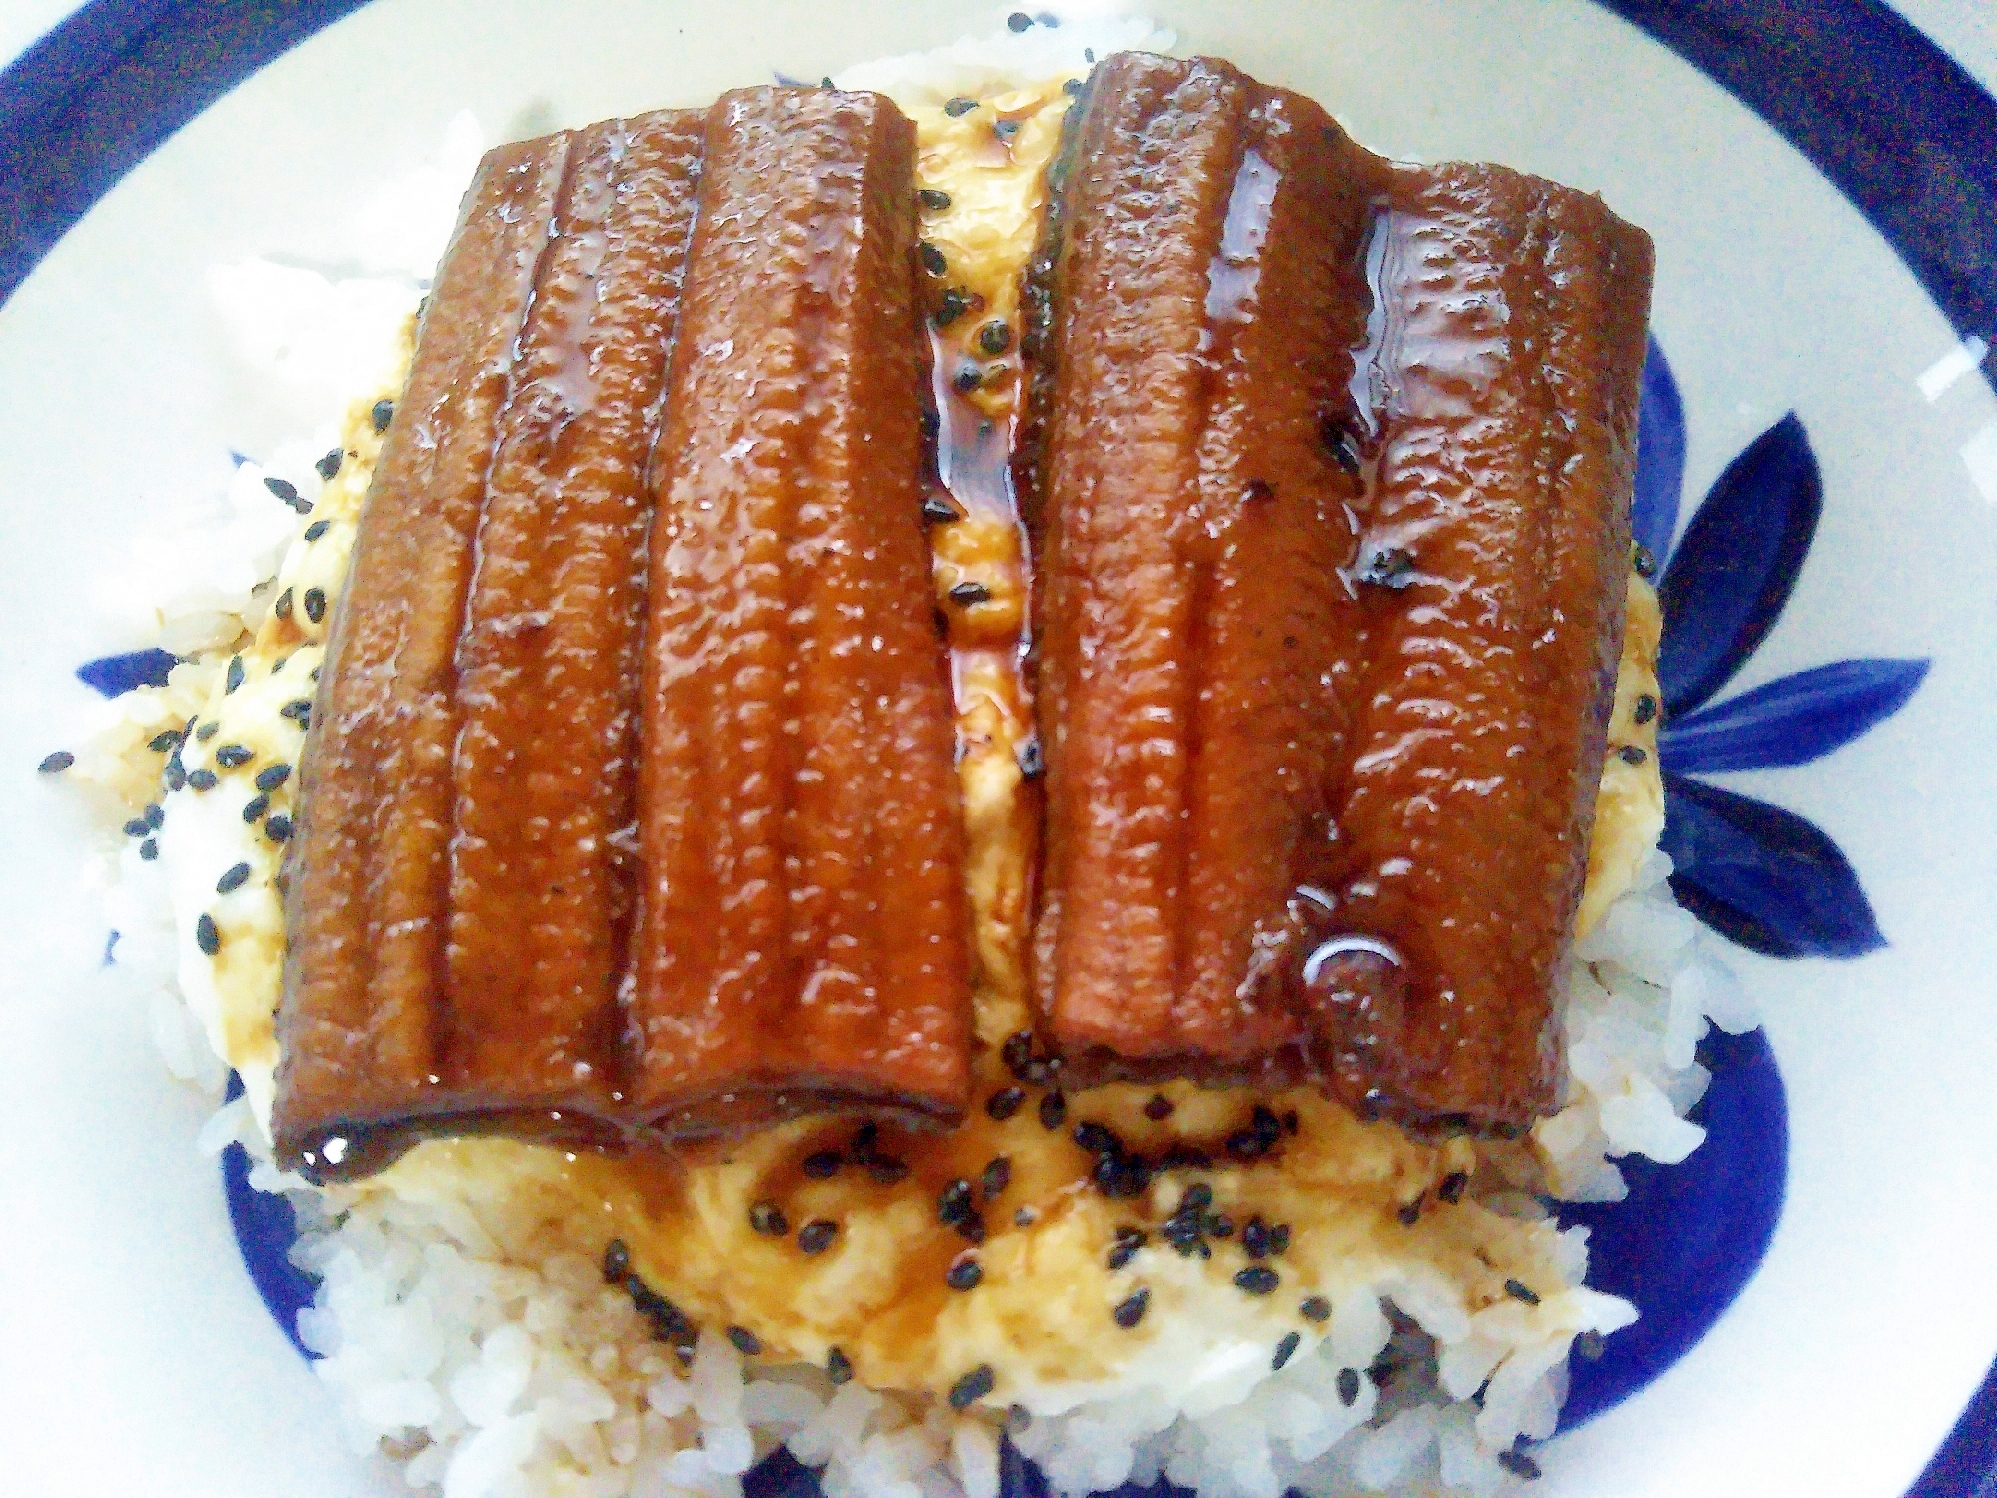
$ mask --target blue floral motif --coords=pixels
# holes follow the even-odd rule
[[[1751,950],[1775,957],[1857,957],[1885,944],[1858,877],[1834,841],[1808,820],[1775,805],[1695,779],[1695,775],[1807,765],[1852,741],[1905,705],[1926,675],[1928,660],[1849,659],[1797,673],[1713,703],[1776,625],[1808,554],[1822,508],[1822,482],[1804,425],[1792,412],[1762,434],[1728,465],[1673,546],[1681,500],[1685,436],[1683,405],[1664,353],[1653,338],[1644,370],[1633,524],[1634,536],[1656,559],[1664,626],[1659,668],[1664,726],[1658,745],[1667,801],[1662,846],[1674,861],[1673,888],[1680,902],[1717,931]]]

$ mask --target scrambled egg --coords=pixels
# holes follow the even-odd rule
[[[999,468],[944,475],[962,518],[933,526],[937,601],[951,625],[983,1052],[971,1120],[948,1136],[913,1136],[814,1119],[674,1156],[601,1157],[494,1139],[425,1143],[384,1174],[334,1192],[448,1199],[476,1216],[507,1251],[526,1257],[564,1246],[596,1256],[621,1239],[632,1270],[694,1322],[738,1329],[770,1359],[844,1363],[874,1387],[947,1392],[973,1370],[989,1370],[994,1401],[1052,1413],[1090,1398],[1166,1391],[1182,1406],[1240,1398],[1292,1332],[1314,1342],[1346,1298],[1423,1291],[1472,1317],[1524,1319],[1548,1337],[1583,1327],[1594,1310],[1550,1224],[1503,1215],[1480,1202],[1518,1177],[1525,1148],[1414,1142],[1389,1124],[1364,1124],[1307,1088],[1267,1097],[1190,1087],[1110,1086],[1065,1099],[1005,1037],[1026,1027],[1024,960],[1033,833],[1024,788],[1034,746],[1016,661],[1026,596],[1023,542]],[[380,439],[374,406],[397,391],[411,352],[406,334],[394,369],[348,413],[341,461],[282,566],[274,607],[225,672],[180,755],[176,772],[209,788],[174,797],[166,839],[184,942],[183,985],[218,1049],[241,1073],[259,1118],[269,1119],[283,938],[278,862],[295,788],[304,717]],[[933,305],[959,309],[934,333],[939,400],[962,451],[1004,450],[1019,397],[1019,282],[1044,209],[1044,168],[1059,142],[1067,78],[962,105],[917,110],[925,240],[941,254]],[[1657,763],[1656,596],[1636,580],[1581,917],[1584,928],[1627,886],[1662,825]]]

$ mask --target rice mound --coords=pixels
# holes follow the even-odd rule
[[[301,1228],[292,1258],[319,1286],[298,1327],[356,1451],[386,1450],[412,1485],[456,1498],[739,1498],[744,1473],[779,1446],[818,1469],[828,1498],[996,1498],[1003,1436],[1039,1465],[1056,1493],[1076,1495],[1162,1477],[1213,1498],[1447,1491],[1488,1496],[1510,1482],[1513,1443],[1553,1434],[1576,1338],[1610,1333],[1636,1319],[1629,1303],[1586,1289],[1586,1229],[1558,1230],[1538,1189],[1566,1201],[1615,1201],[1628,1191],[1615,1159],[1635,1153],[1671,1165],[1699,1146],[1704,1130],[1684,1118],[1710,1080],[1693,1053],[1709,1022],[1737,1034],[1755,1023],[1737,985],[1668,890],[1669,858],[1653,851],[1630,888],[1576,945],[1562,979],[1563,1106],[1515,1154],[1509,1184],[1479,1189],[1481,1206],[1535,1227],[1565,1286],[1554,1315],[1506,1302],[1472,1312],[1441,1276],[1388,1272],[1339,1295],[1322,1337],[1272,1372],[1267,1361],[1184,1397],[1087,1399],[1051,1414],[954,1412],[939,1400],[834,1384],[820,1367],[745,1359],[726,1337],[703,1332],[689,1361],[675,1356],[589,1251],[529,1198],[483,1195],[430,1171],[393,1190],[317,1189],[274,1168],[253,1096],[221,1106],[199,1139],[210,1153],[241,1142],[252,1156],[251,1185],[290,1198]],[[304,522],[271,500],[273,478],[312,501],[322,488],[313,460],[341,438],[325,426],[178,505],[176,524],[111,591],[138,639],[187,657],[165,683],[105,703],[71,774],[101,795],[110,829],[159,798],[155,737],[202,712],[235,649],[272,608],[279,571]],[[398,335],[440,245],[410,245],[400,278],[338,281],[257,261],[216,274],[210,287],[235,339],[241,374],[292,391],[301,410],[327,411],[329,378],[349,392]],[[109,837],[97,868],[116,942],[111,978],[148,1006],[161,1053],[176,1074],[216,1094],[228,1075],[211,984],[173,864]],[[1044,76],[1128,46],[1170,47],[1145,21],[1126,20],[1033,29],[849,70],[838,82],[928,103],[1014,78]],[[468,152],[461,122],[447,152],[454,163]]]

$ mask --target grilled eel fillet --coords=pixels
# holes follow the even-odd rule
[[[961,900],[933,897],[959,870],[946,689],[927,615],[912,300],[912,129],[883,99],[761,89],[724,98],[709,112],[658,114],[499,149],[484,161],[439,274],[366,511],[318,699],[291,872],[275,1130],[281,1158],[321,1178],[368,1172],[428,1133],[508,1132],[586,1142],[710,1131],[802,1109],[868,1104],[931,1119],[963,1108],[969,1023]],[[896,864],[920,841],[928,873],[911,883]],[[870,824],[857,807],[863,785],[892,807]]]
[[[630,1012],[637,1044],[635,1101],[676,1133],[752,1123],[851,1101],[921,1118],[955,1119],[968,1101],[970,1016],[962,825],[952,761],[952,706],[928,591],[929,553],[922,529],[921,332],[914,291],[914,127],[883,99],[868,94],[762,89],[725,96],[716,110],[657,470],[640,809],[645,866]]]
[[[1354,1107],[1428,1125],[1520,1128],[1552,1104],[1551,989],[1581,886],[1622,624],[1636,412],[1651,266],[1650,242],[1590,197],[1495,167],[1394,168],[1356,147],[1309,101],[1255,84],[1224,63],[1123,54],[1096,71],[1072,122],[1029,298],[1036,375],[1017,476],[1037,545],[1037,681],[1047,757],[1045,859],[1034,941],[1036,1010],[1071,1086],[1111,1077],[1321,1082]]]

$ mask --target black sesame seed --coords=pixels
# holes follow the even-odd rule
[[[1330,1318],[1333,1309],[1330,1302],[1326,1297],[1313,1295],[1305,1298],[1300,1304],[1300,1313],[1308,1320],[1315,1323],[1322,1323]]]
[[[157,839],[149,837],[140,842],[138,852],[141,859],[147,861],[155,860],[158,856],[159,850]]]
[[[40,774],[59,774],[69,769],[75,764],[75,758],[72,752],[59,750],[46,755],[39,763],[37,769]]]
[[[1115,1153],[1121,1150],[1121,1141],[1113,1131],[1100,1123],[1092,1120],[1086,1120],[1077,1124],[1073,1132],[1074,1142],[1082,1149],[1092,1154]]]
[[[1635,542],[1632,547],[1632,566],[1639,576],[1647,580],[1656,576],[1658,569],[1658,562],[1656,556],[1647,546],[1640,542]]]
[[[947,192],[932,188],[919,188],[917,194],[919,202],[924,209],[938,212],[946,210],[951,206],[951,198]]]
[[[973,1210],[972,1185],[967,1179],[957,1178],[944,1187],[937,1200],[937,1216],[940,1223],[949,1225],[960,1221]]]
[[[273,604],[273,613],[279,619],[289,618],[293,610],[293,590],[287,586],[278,596]]]
[[[948,591],[948,595],[953,602],[966,607],[989,601],[992,596],[990,589],[982,583],[967,580],[951,587]]]
[[[1357,443],[1338,418],[1328,413],[1319,418],[1319,433],[1321,442],[1334,459],[1348,474],[1357,476],[1361,469],[1361,456]]]
[[[994,122],[993,131],[1000,141],[1009,143],[1017,134],[1020,128],[1020,122],[1010,119],[1000,119]]]
[[[163,770],[163,779],[168,791],[179,791],[187,784],[187,775],[176,752],[168,761]]]
[[[1155,1094],[1144,1106],[1143,1111],[1146,1117],[1154,1122],[1166,1120],[1174,1111],[1174,1104],[1162,1094]]]
[[[1542,1475],[1540,1465],[1524,1452],[1513,1450],[1509,1450],[1498,1454],[1497,1460],[1506,1470],[1526,1481],[1536,1480]]]
[[[1106,1255],[1106,1267],[1113,1271],[1122,1269],[1148,1241],[1148,1236],[1143,1230],[1123,1225],[1116,1230],[1116,1240]]]
[[[854,1370],[849,1358],[839,1347],[833,1346],[828,1351],[826,1359],[826,1370],[829,1381],[836,1387],[844,1385],[854,1377]]]
[[[157,753],[167,753],[179,746],[182,741],[181,731],[174,729],[167,729],[150,740],[148,746],[151,751]]]
[[[1286,1253],[1291,1241],[1291,1227],[1287,1224],[1278,1224],[1271,1228],[1269,1238],[1269,1251],[1272,1256],[1281,1256]]]
[[[1271,1252],[1271,1233],[1269,1227],[1258,1215],[1251,1218],[1242,1230],[1242,1247],[1250,1259],[1257,1260],[1268,1257]]]
[[[613,1239],[606,1245],[601,1264],[601,1272],[606,1283],[615,1284],[625,1281],[630,1272],[630,1257],[627,1245],[620,1239]]]
[[[1648,756],[1644,749],[1635,745],[1626,745],[1619,748],[1618,757],[1625,763],[1632,766],[1639,766],[1646,762]]]
[[[1066,1117],[1066,1104],[1064,1095],[1059,1090],[1046,1092],[1040,1100],[1038,1107],[1038,1116],[1043,1126],[1050,1131],[1060,1128]]]
[[[1453,1172],[1445,1177],[1438,1187],[1438,1198],[1446,1203],[1455,1204],[1462,1199],[1468,1184],[1468,1176],[1463,1172]]]
[[[125,836],[137,838],[146,836],[152,829],[142,816],[127,820],[122,829]]]
[[[962,287],[948,287],[940,295],[937,311],[933,314],[933,323],[939,329],[947,328],[971,310],[974,304],[982,306],[982,300]]]
[[[1246,1293],[1259,1296],[1269,1294],[1280,1285],[1280,1277],[1276,1272],[1264,1266],[1254,1265],[1238,1271],[1234,1277],[1235,1286]]]
[[[811,1179],[829,1179],[838,1173],[843,1163],[842,1153],[836,1149],[815,1152],[804,1159],[801,1165],[802,1174]]]
[[[303,539],[308,543],[317,542],[330,528],[330,521],[322,519],[314,522],[307,527],[303,534]]]
[[[1224,1239],[1232,1238],[1236,1226],[1231,1217],[1223,1213],[1207,1215],[1203,1228],[1209,1236]]]
[[[1022,775],[1027,780],[1039,779],[1045,772],[1044,751],[1040,740],[1036,737],[1024,741],[1015,749],[1015,758]]]
[[[288,816],[277,814],[269,817],[265,823],[264,830],[266,836],[271,842],[281,843],[287,841],[293,830],[293,822]]]
[[[1071,78],[1063,82],[1063,92],[1071,97],[1080,94],[1083,88],[1081,80]]]
[[[1179,1204],[1179,1210],[1183,1212],[1189,1211],[1198,1212],[1203,1211],[1212,1204],[1213,1194],[1211,1186],[1202,1182],[1195,1182],[1184,1189]]]
[[[1004,1121],[1014,1116],[1023,1104],[1025,1097],[1024,1088],[1011,1086],[992,1093],[984,1108],[989,1117],[996,1121]]]
[[[895,1185],[908,1177],[911,1167],[905,1162],[895,1157],[875,1155],[868,1158],[864,1164],[871,1179],[880,1185]]]
[[[310,699],[297,699],[287,703],[278,710],[280,716],[297,722],[302,729],[308,725],[312,706]]]
[[[344,455],[342,449],[336,447],[317,460],[314,466],[323,481],[331,481],[337,474],[342,464]]]
[[[974,1244],[982,1244],[987,1238],[987,1228],[982,1214],[973,1209],[962,1218],[953,1224],[954,1230],[964,1239]]]
[[[306,589],[302,600],[305,613],[311,622],[318,623],[323,619],[326,611],[326,598],[323,590],[315,587]]]
[[[1292,1330],[1282,1338],[1277,1345],[1272,1358],[1271,1365],[1272,1371],[1280,1371],[1294,1355],[1301,1343],[1301,1334]]]
[[[753,1230],[760,1235],[778,1237],[788,1235],[788,1221],[780,1207],[774,1202],[764,1200],[753,1203],[748,1210],[748,1219]]]
[[[995,1385],[995,1372],[989,1364],[981,1364],[958,1379],[949,1392],[948,1401],[952,1408],[961,1410],[981,1400],[992,1392]]]
[[[1413,581],[1415,564],[1413,554],[1401,547],[1379,547],[1363,553],[1355,575],[1357,581],[1394,590],[1404,589]]]
[[[922,267],[930,276],[941,277],[947,273],[948,263],[943,251],[933,243],[925,240],[920,242],[918,252]]]
[[[1015,1077],[1024,1078],[1027,1070],[1032,1061],[1032,1034],[1023,1030],[1011,1033],[1003,1043],[1001,1049],[1001,1061]]]
[[[1635,703],[1633,711],[1633,720],[1638,725],[1648,724],[1658,716],[1659,707],[1658,700],[1650,694],[1640,694]]]
[[[219,783],[218,778],[213,772],[205,768],[199,768],[187,773],[187,785],[198,793],[212,789]]]
[[[815,1219],[799,1229],[797,1239],[799,1250],[808,1255],[816,1255],[822,1253],[831,1246],[838,1232],[838,1223],[828,1219]]]
[[[267,489],[283,503],[300,513],[309,513],[312,507],[311,503],[303,499],[296,487],[286,480],[272,476],[266,476],[263,481]]]
[[[946,115],[953,118],[959,117],[978,108],[978,100],[969,97],[959,96],[948,100],[943,108]]]
[[[1255,478],[1248,483],[1243,500],[1248,503],[1261,503],[1273,499],[1275,492],[1273,486],[1263,479]]]
[[[998,1155],[987,1164],[981,1178],[981,1191],[984,1202],[988,1205],[1009,1188],[1011,1173],[1010,1158]]]
[[[879,1126],[877,1122],[869,1121],[860,1125],[855,1131],[849,1144],[849,1152],[855,1160],[863,1163],[873,1156],[879,1137]]]
[[[1084,57],[1087,62],[1092,65],[1097,61],[1093,48],[1084,48]]]
[[[739,1326],[730,1326],[727,1330],[728,1339],[740,1353],[746,1356],[758,1356],[762,1349],[760,1339],[749,1329]]]
[[[970,394],[979,389],[984,379],[984,371],[976,364],[968,361],[961,364],[952,379],[952,386],[959,394]]]
[[[1541,1302],[1541,1297],[1527,1285],[1515,1278],[1505,1280],[1504,1290],[1507,1295],[1530,1306],[1538,1306]]]
[[[225,769],[238,768],[250,762],[254,756],[251,750],[239,744],[229,744],[218,748],[213,755],[216,764]]]
[[[1258,1159],[1269,1153],[1270,1142],[1252,1131],[1244,1130],[1229,1135],[1225,1141],[1225,1149],[1230,1156],[1244,1162]]]
[[[1605,1353],[1605,1340],[1601,1332],[1590,1329],[1582,1332],[1575,1337],[1571,1348],[1575,1355],[1587,1361],[1598,1361]]]
[[[1112,1317],[1116,1324],[1123,1329],[1133,1329],[1142,1320],[1148,1307],[1149,1288],[1139,1288],[1113,1308]]]
[[[390,399],[384,398],[376,402],[371,409],[371,421],[376,434],[385,432],[393,418],[395,403]]]
[[[1004,354],[1011,345],[1012,333],[1008,324],[1002,319],[995,318],[982,325],[977,336],[978,346],[984,354],[995,357]]]
[[[220,944],[220,934],[216,923],[210,914],[203,912],[198,916],[196,924],[196,944],[203,953],[212,957],[218,953]]]
[[[216,888],[217,894],[227,894],[239,888],[247,882],[251,875],[251,866],[246,862],[238,862],[222,874],[217,881]]]
[[[219,722],[212,722],[200,723],[194,730],[194,736],[197,741],[205,742],[213,738],[219,729]]]
[[[1405,1226],[1413,1226],[1419,1219],[1424,1202],[1425,1193],[1418,1193],[1416,1197],[1398,1208],[1396,1214],[1399,1221]]]
[[[269,796],[259,793],[246,802],[242,810],[243,821],[247,824],[252,824],[262,818],[269,809]]]
[[[1336,1388],[1341,1404],[1349,1409],[1356,1401],[1360,1391],[1360,1375],[1356,1369],[1347,1367],[1339,1370],[1336,1381]]]
[[[950,501],[940,496],[932,495],[924,499],[922,510],[923,519],[933,523],[951,523],[962,519],[961,514]]]
[[[257,790],[265,792],[274,791],[283,785],[290,776],[291,766],[280,763],[265,768],[256,775],[254,782]]]
[[[1014,33],[1023,33],[1033,25],[1033,18],[1025,12],[1012,12],[1007,19],[1007,24],[1010,31]]]
[[[979,1286],[983,1277],[982,1268],[975,1258],[967,1255],[952,1265],[946,1273],[946,1282],[952,1290],[967,1291]]]
[[[245,678],[245,667],[239,654],[231,658],[226,674],[225,693],[232,693],[241,687]]]

